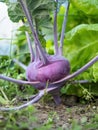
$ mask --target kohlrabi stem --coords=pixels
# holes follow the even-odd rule
[[[69,83],[74,84],[84,84],[91,83],[91,81],[87,80],[76,80],[72,81],[69,81]]]
[[[35,44],[35,61],[38,61],[40,58],[39,52],[37,44]],[[38,26],[36,18],[34,19],[35,25],[36,30],[35,28],[35,30],[38,36]]]
[[[68,81],[68,80],[73,78],[77,76],[83,72],[91,66],[96,62],[98,61],[98,56],[97,56],[94,58],[81,68],[72,74],[70,74],[70,75],[66,77],[61,79],[61,80],[51,83],[54,84],[60,83],[64,81],[64,82]]]
[[[35,45],[35,61],[38,61],[40,58],[39,51],[37,45]]]
[[[28,101],[33,99],[39,94],[36,94],[29,97],[27,97],[20,99],[23,101]]]
[[[5,108],[1,107],[0,110],[1,111],[11,111],[15,110],[13,111],[18,110],[28,107],[26,106],[30,106],[32,104],[36,103],[38,100],[39,102],[39,100],[44,94],[44,92],[42,91],[40,92],[39,92],[37,96],[33,99],[30,101],[29,101],[26,103],[22,105],[14,107],[10,108],[12,107],[8,108],[3,107]]]
[[[40,83],[39,81],[32,82],[20,80],[17,80],[13,78],[7,77],[9,76],[5,76],[1,74],[0,75],[0,79],[1,79],[12,82],[18,84],[23,84],[34,85]]]
[[[14,59],[12,60],[22,68],[25,70],[27,69],[27,66],[22,63],[16,59]]]
[[[56,1],[56,8],[54,14],[54,42],[55,52],[56,56],[59,52],[58,51],[58,44],[57,31],[57,10],[58,4],[58,0],[54,0]]]
[[[67,1],[66,2],[66,11],[64,17],[62,28],[60,40],[60,44],[59,51],[60,55],[62,55],[63,47],[64,38],[64,34],[66,31],[66,27],[68,14],[69,6],[70,2],[69,4],[69,0]]]
[[[4,107],[0,107],[0,111],[13,111],[22,109],[27,107],[35,103],[40,100],[45,93],[45,91],[48,93],[49,92],[57,88],[58,87],[53,87],[55,88],[47,88],[47,90],[41,90],[36,96],[35,98],[30,101],[29,101],[26,103],[22,105],[14,107],[10,108],[12,107],[8,108]]]
[[[32,33],[34,37],[35,45],[36,43],[38,47],[40,52],[41,57],[43,64],[47,64],[48,60],[43,50],[40,42],[38,38],[38,36],[34,28],[33,21],[32,22],[32,17],[26,4],[24,0],[19,0],[24,12],[26,16],[31,29]]]
[[[32,45],[29,34],[27,33],[29,32],[24,32],[26,33],[26,37],[27,39],[28,45],[30,52],[30,53],[31,62],[33,62],[35,58],[34,52],[32,46]]]

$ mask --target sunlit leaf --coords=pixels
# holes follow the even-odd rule
[[[84,14],[97,15],[98,13],[98,0],[71,0],[72,3],[77,9],[82,11],[86,13]]]
[[[84,65],[89,61],[95,56],[96,56],[96,53],[98,53],[98,42],[97,38],[98,34],[98,24],[93,24],[89,25],[85,24],[81,24],[83,25],[80,25],[74,28],[66,34],[64,49],[64,53],[68,58],[70,60],[71,66],[72,71],[75,71]],[[89,76],[85,76],[91,78],[90,75],[91,75],[90,70],[91,69],[87,70]]]

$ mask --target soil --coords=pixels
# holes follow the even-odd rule
[[[81,129],[77,128],[79,124],[81,126],[92,123],[93,120],[95,116],[98,112],[98,98],[95,99],[97,100],[87,104],[79,103],[79,102],[78,98],[74,96],[65,96],[67,97],[62,97],[62,101],[61,105],[57,106],[55,104],[52,100],[44,101],[43,103],[43,100],[40,100],[38,103],[34,104],[34,106],[36,109],[36,111],[32,113],[31,118],[33,115],[34,119],[36,116],[37,120],[34,122],[30,121],[32,122],[25,128],[26,127],[22,128],[19,126],[21,126],[21,122],[26,121],[24,122],[28,122],[28,117],[19,115],[18,120],[16,119],[17,122],[16,123],[19,127],[20,128],[16,130],[40,130],[40,129],[35,129],[41,126],[44,126],[48,124],[52,124],[52,128],[51,129],[47,129],[47,126],[45,130],[85,130],[84,127]],[[1,114],[0,119],[0,130],[14,130],[12,128],[8,129],[5,129],[6,128],[6,125],[4,125],[5,123],[3,121],[5,119],[4,115]],[[77,127],[73,129],[72,128],[73,123],[75,126],[75,123]],[[1,129],[1,125],[2,121],[4,123],[2,126],[2,128],[4,127],[4,129],[3,129]],[[98,130],[98,129],[92,129],[93,128],[89,129],[85,129],[88,130]],[[97,125],[98,123],[98,116],[97,118]],[[13,115],[10,115],[10,119],[11,117]],[[17,116],[17,114],[14,115]],[[12,117],[11,121],[13,119]],[[42,128],[41,130],[44,130]],[[98,124],[97,127],[98,128]],[[28,127],[29,125],[29,129]]]
[[[48,122],[49,122],[49,118],[50,119],[50,123],[54,124],[53,125],[53,130],[57,130],[59,127],[63,129],[61,130],[68,130],[66,129],[70,130],[72,126],[71,126],[73,121],[75,121],[79,124],[82,125],[86,123],[91,123],[92,118],[94,117],[97,112],[98,114],[98,100],[97,98],[95,102],[88,103],[86,104],[82,104],[78,102],[77,97],[73,96],[67,96],[63,101],[61,105],[57,106],[56,107],[55,103],[50,101],[50,102],[44,104],[40,103],[37,103],[34,105],[37,109],[36,115],[38,118],[39,119],[37,123],[40,124],[44,124]],[[94,129],[88,129],[91,130],[96,130]]]

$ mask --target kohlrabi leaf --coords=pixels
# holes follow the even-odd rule
[[[8,14],[11,20],[11,21],[16,22],[20,22],[18,21],[24,19],[25,16],[21,8],[19,3],[10,3],[8,7]]]
[[[71,0],[71,2],[77,9],[82,11],[86,14],[94,15],[98,15],[98,0]]]
[[[70,31],[67,34],[66,32],[66,37],[64,43],[65,43],[64,46],[64,55],[66,55],[70,61],[71,65],[71,68],[73,72],[75,71],[84,65],[94,57],[98,52],[98,39],[97,41],[98,33],[98,24],[93,24],[89,25],[85,24],[81,24],[83,25],[80,25],[74,28]],[[92,67],[89,68],[91,69],[89,69],[82,74],[82,77],[86,78],[87,79],[91,79],[91,76],[93,79],[92,71]],[[81,77],[81,75],[79,76],[77,77]],[[86,75],[84,74],[85,72],[86,74]]]
[[[47,0],[26,0],[28,6],[32,13],[33,13],[35,10],[34,16],[37,12],[36,11],[46,11],[53,10],[53,6],[54,4],[53,0],[50,1],[50,0],[45,1]],[[39,15],[41,14],[36,14]],[[40,12],[40,13],[41,13],[42,12]]]
[[[85,12],[84,12],[81,10],[80,10],[73,5],[73,3],[70,3],[68,15],[67,24],[66,31],[68,31],[77,26],[78,25],[85,23],[86,24],[93,24],[97,23],[98,19],[98,15],[94,14],[94,15],[89,14],[85,14]],[[66,10],[67,9],[63,6],[61,6],[58,13],[58,22],[57,20],[58,24],[58,32],[62,32],[61,31],[63,20],[64,14]]]
[[[45,23],[45,19],[46,21],[48,16],[49,18],[49,11],[53,10],[54,8],[54,1],[52,0],[53,1],[47,0],[48,1],[44,0],[26,0],[27,5],[31,13],[33,18],[36,19],[34,18],[41,20],[43,19]],[[19,2],[15,3],[9,3],[8,6],[8,12],[10,19],[14,22],[18,22],[19,20],[23,20],[25,16],[21,7],[19,3]]]

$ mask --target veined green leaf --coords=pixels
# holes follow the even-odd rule
[[[24,19],[25,16],[21,8],[19,3],[10,3],[8,6],[8,14],[10,18],[13,22],[20,22],[18,21]]]
[[[98,15],[98,0],[71,0],[71,2],[77,9],[82,11],[86,14],[94,15]]]
[[[74,28],[70,31],[67,34],[66,32],[66,37],[64,43],[65,43],[64,48],[64,55],[70,60],[71,66],[72,71],[75,71],[80,68],[92,59],[98,52],[98,39],[97,41],[98,33],[98,24],[93,24],[89,25],[85,24],[81,24],[83,25],[80,25]],[[85,72],[88,72],[88,77],[86,74],[86,77],[90,78],[89,79],[93,78],[92,71],[92,67]],[[82,77],[84,77],[85,80],[85,74],[84,76],[83,74]],[[81,77],[82,76],[78,76],[79,77]],[[97,72],[98,74],[98,71]]]
[[[44,19],[43,20],[45,19],[46,21],[48,16],[49,18],[49,11],[52,11],[54,8],[54,1],[46,0],[48,1],[44,0],[26,0],[27,4],[28,7],[34,19],[35,18],[40,20]],[[19,20],[23,20],[25,16],[23,11],[19,3],[19,2],[15,3],[11,3],[7,4],[8,6],[8,14],[10,18],[13,22],[19,22]]]

